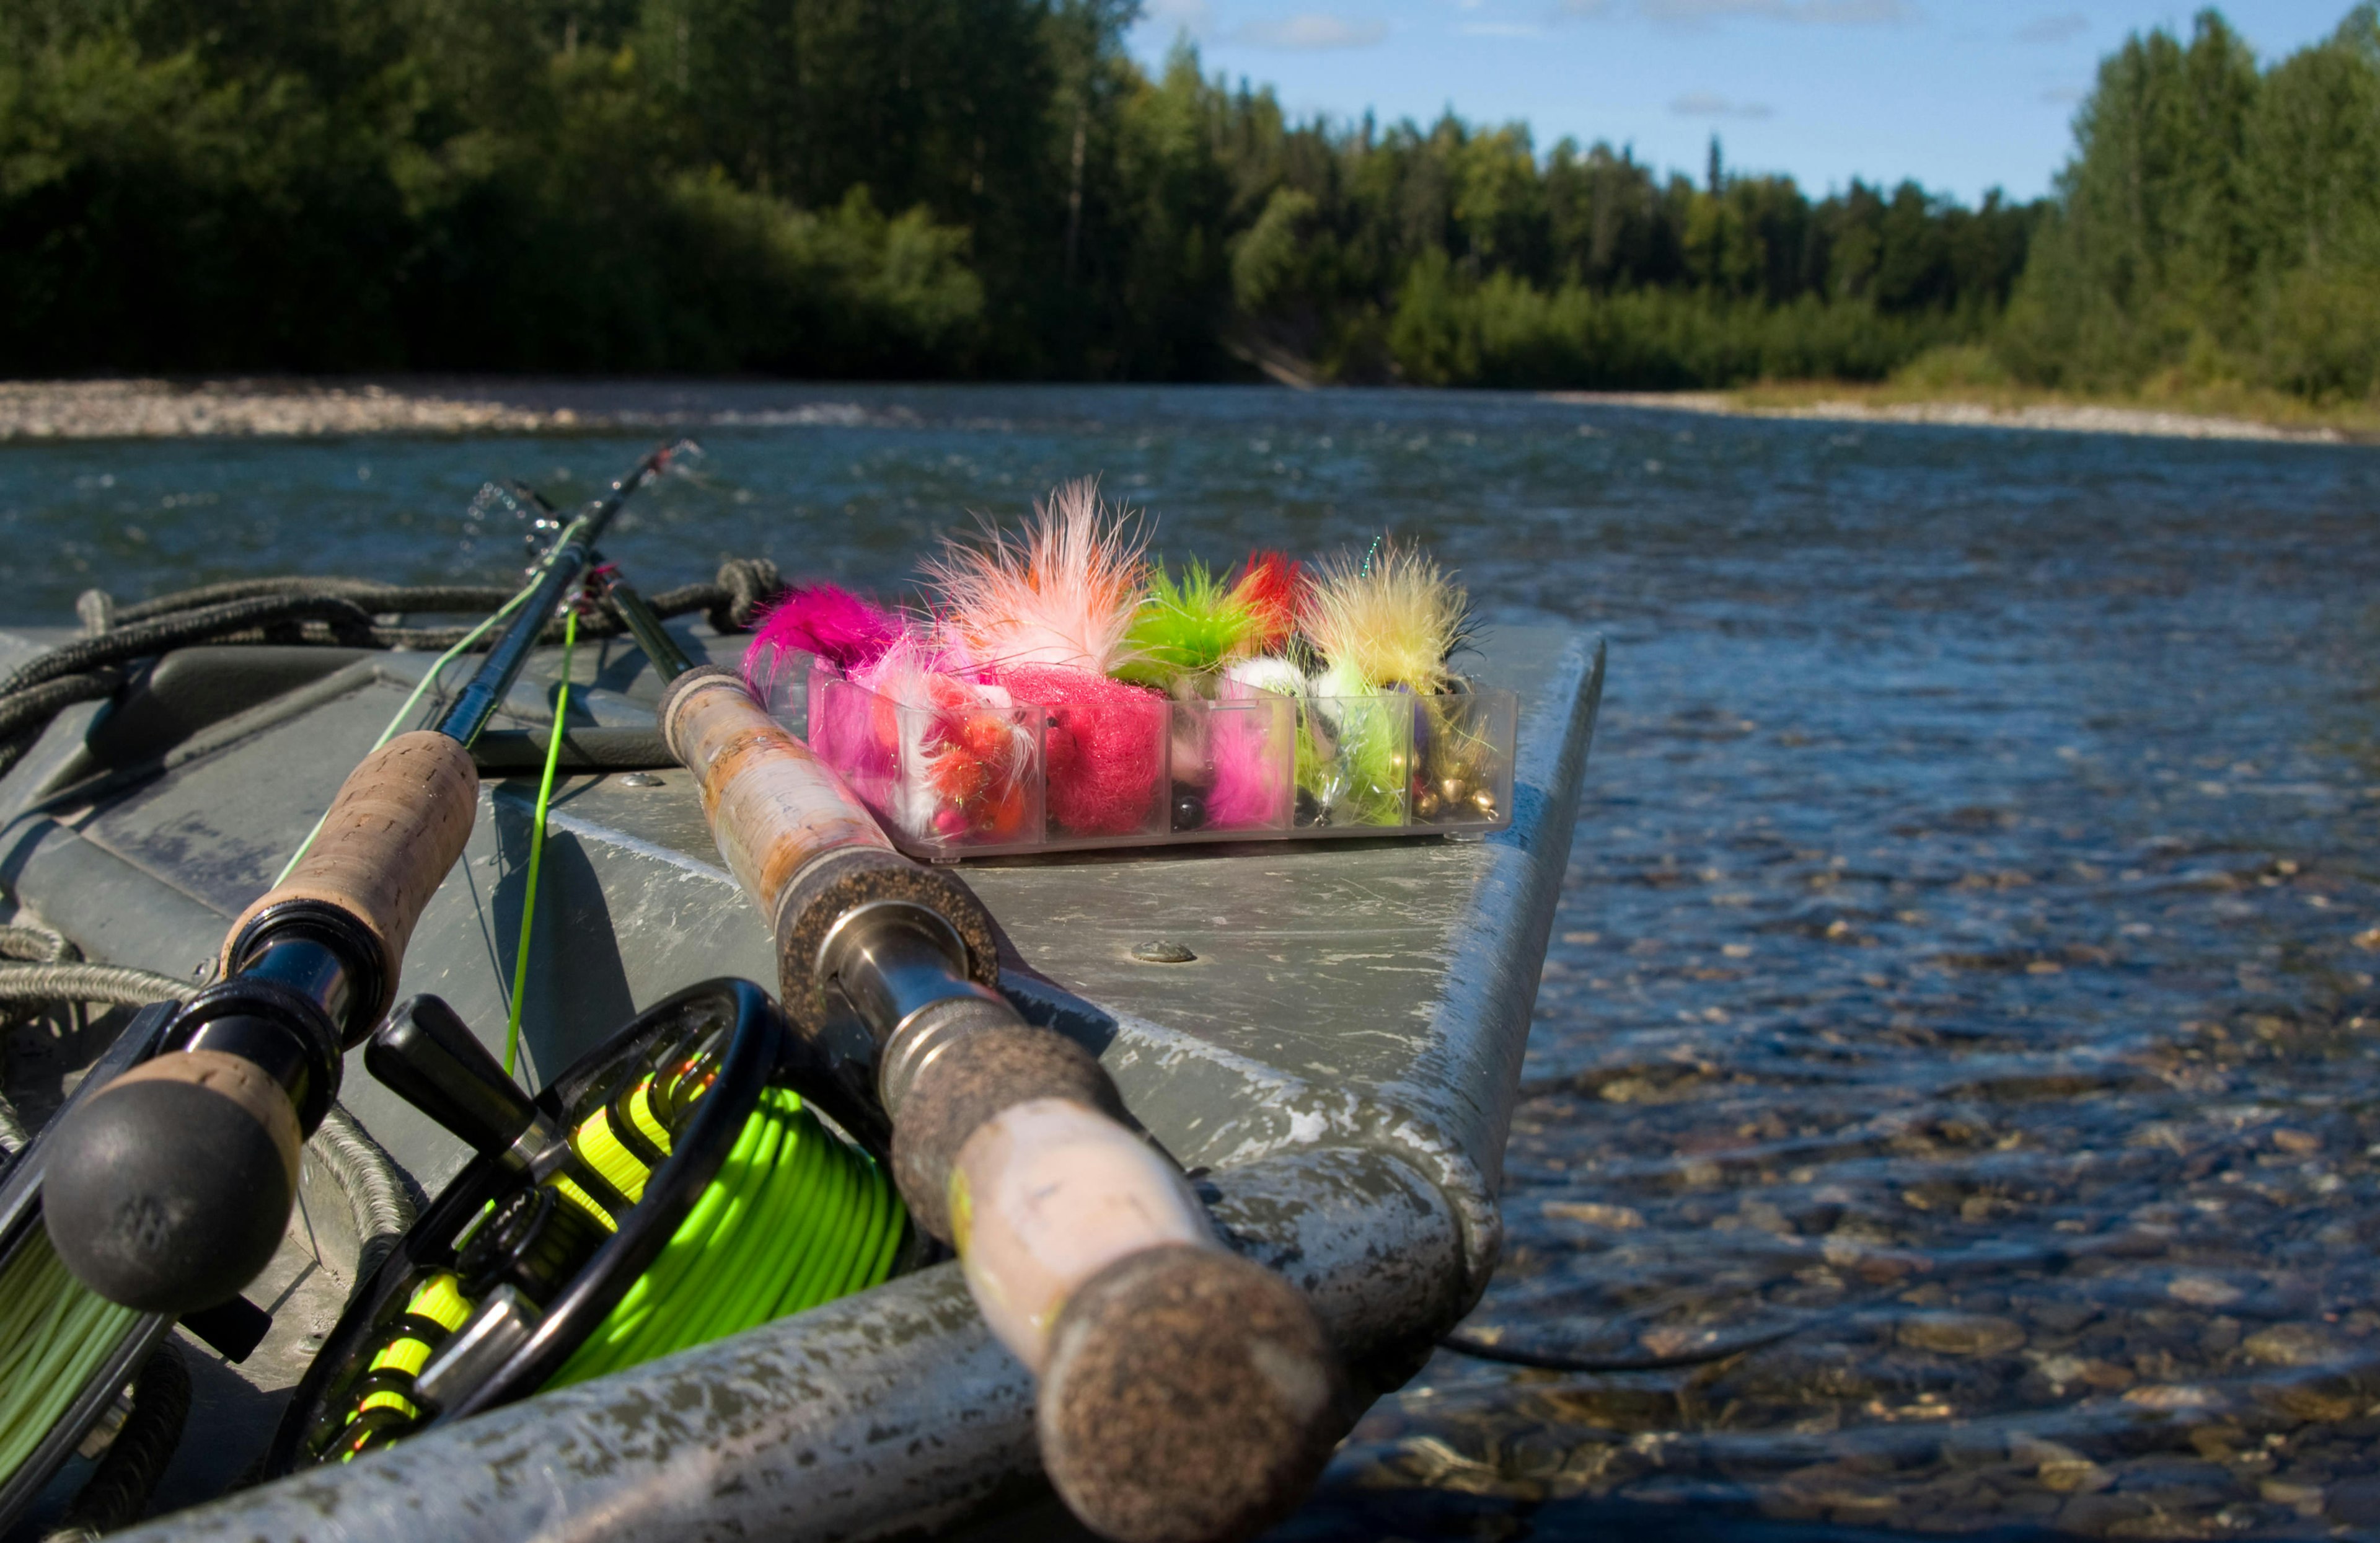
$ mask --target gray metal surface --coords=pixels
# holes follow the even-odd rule
[[[1475,1302],[1496,1261],[1500,1155],[1602,680],[1600,644],[1570,634],[1512,630],[1490,638],[1480,675],[1521,693],[1514,825],[1488,840],[1264,844],[1012,860],[963,869],[1011,936],[1022,963],[1003,982],[1025,1007],[1098,1051],[1148,1130],[1206,1185],[1234,1243],[1312,1290],[1369,1392],[1397,1382],[1423,1345]],[[986,1332],[948,1266],[719,1343],[415,1439],[386,1453],[175,1516],[174,1537],[870,1537],[953,1521],[1030,1490],[1034,1477],[1028,1379]],[[188,735],[161,763],[111,774],[45,741],[0,787],[0,882],[97,956],[187,976],[215,951],[231,916],[265,887],[427,661],[382,654]],[[533,1075],[552,1074],[668,990],[716,974],[772,980],[771,940],[719,861],[683,772],[637,787],[617,777],[574,777],[558,788],[524,1002],[523,1053]],[[401,990],[438,991],[498,1044],[518,933],[532,780],[491,784],[469,848],[418,929]],[[461,1166],[460,1146],[372,1084],[352,1061],[342,1100],[432,1191]],[[577,674],[601,686],[572,722],[647,722],[657,688],[632,645],[582,651]],[[543,720],[549,652],[505,704],[516,723]],[[1143,963],[1133,950],[1155,939],[1186,945],[1190,964]]]

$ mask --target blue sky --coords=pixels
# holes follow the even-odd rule
[[[1640,160],[1700,175],[1714,131],[1733,167],[1789,173],[1815,194],[1859,178],[1893,184],[1907,176],[1970,201],[1995,186],[2020,199],[2044,193],[2070,149],[2070,116],[2100,58],[2131,32],[2162,25],[2185,34],[2197,6],[2120,0],[1150,0],[1132,39],[1135,54],[1154,66],[1184,32],[1198,43],[1207,71],[1272,86],[1293,115],[1430,120],[1448,105],[1471,121],[1526,120],[1542,151],[1565,135],[1633,144]],[[2223,7],[2229,19],[2268,62],[2332,31],[2350,0],[2262,0]]]

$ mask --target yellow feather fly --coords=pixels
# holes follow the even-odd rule
[[[941,626],[971,657],[985,665],[1050,664],[1108,674],[1134,657],[1125,641],[1142,598],[1147,533],[1126,510],[1110,508],[1099,499],[1095,480],[1085,479],[1061,485],[1046,502],[1037,502],[1033,517],[1015,540],[993,528],[981,546],[946,541],[943,553],[922,566],[940,600]]]
[[[1384,540],[1361,563],[1346,553],[1317,563],[1305,630],[1312,644],[1330,664],[1329,674],[1344,683],[1351,674],[1374,689],[1402,686],[1424,695],[1446,689],[1457,682],[1445,660],[1465,638],[1470,622],[1467,591],[1446,577],[1436,562],[1413,549]]]

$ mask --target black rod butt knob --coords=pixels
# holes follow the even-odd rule
[[[71,1273],[100,1296],[138,1310],[180,1315],[230,1300],[261,1272],[279,1245],[297,1193],[300,1138],[297,1114],[284,1088],[256,1063],[225,1052],[200,1050],[162,1054],[128,1071],[69,1112],[46,1147],[42,1209],[52,1244]]]

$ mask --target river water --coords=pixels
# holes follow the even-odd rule
[[[642,500],[610,547],[652,589],[706,575],[721,554],[766,553],[789,570],[897,590],[917,553],[969,509],[1010,516],[1057,479],[1089,472],[1161,517],[1160,545],[1227,564],[1252,544],[1326,549],[1392,528],[1459,567],[1489,622],[1573,622],[1608,635],[1610,678],[1507,1158],[1507,1257],[1469,1329],[1507,1344],[1610,1362],[1742,1350],[1693,1367],[1602,1373],[1520,1370],[1445,1353],[1365,1420],[1286,1537],[1544,1537],[2033,1529],[2109,1536],[2380,1536],[2380,457],[2366,450],[1719,419],[1501,395],[1206,390],[641,388],[646,406],[743,418],[707,431],[703,473]],[[209,577],[290,570],[489,581],[518,560],[512,529],[459,513],[484,475],[510,471],[580,497],[650,439],[54,444],[0,451],[1,621],[60,620],[89,584],[129,599]]]

